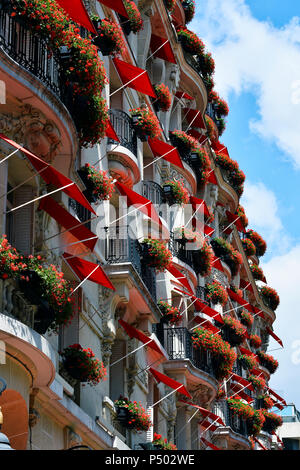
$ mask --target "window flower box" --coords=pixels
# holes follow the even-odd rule
[[[143,407],[140,402],[133,401],[133,403],[127,399],[129,398],[121,397],[113,403],[115,404],[117,416],[116,418],[121,425],[128,429],[131,429],[135,431],[148,431],[151,425],[152,425],[151,420],[145,409]]]
[[[172,324],[177,325],[182,321],[183,316],[177,308],[170,305],[166,302],[160,300],[158,303],[158,306],[163,316],[161,320],[164,323],[168,323]]]
[[[177,447],[173,444],[169,442],[168,442],[166,438],[162,438],[162,435],[155,433],[154,432],[154,437],[152,442],[156,449],[161,450],[177,450]]]
[[[135,34],[142,30],[143,28],[143,21],[139,10],[134,1],[130,0],[124,0],[124,6],[128,15],[128,18],[126,18],[121,15],[119,15],[121,24],[124,31],[126,35],[128,35],[132,32]]]
[[[159,122],[155,115],[150,109],[146,108],[138,108],[134,109],[131,109],[130,112],[132,119],[132,124],[136,134],[142,141],[147,141],[148,137],[157,138],[161,134],[161,130]]]
[[[105,380],[106,376],[106,370],[103,364],[99,359],[95,358],[93,351],[89,348],[83,349],[80,344],[73,344],[62,351],[63,366],[71,377],[76,380],[83,383],[87,383],[91,385],[97,385],[100,381]]]
[[[111,197],[114,191],[113,179],[107,175],[107,171],[102,171],[97,169],[88,163],[77,171],[79,175],[86,187],[86,189],[83,193],[89,201],[95,203],[100,200],[109,200]]]
[[[278,427],[282,426],[283,422],[282,417],[272,412],[266,411],[268,410],[262,410],[265,420],[262,429],[266,432],[270,434],[271,434],[276,431]]]
[[[157,96],[158,97],[154,100],[153,105],[157,112],[161,110],[162,112],[166,112],[170,109],[172,102],[172,96],[169,89],[165,84],[161,83],[162,84],[154,85],[154,89]]]
[[[218,237],[211,240],[211,245],[214,251],[216,256],[221,258],[221,260],[225,262],[230,268],[233,277],[237,274],[239,269],[243,262],[242,256],[238,251],[234,249],[232,245],[222,238]]]
[[[197,34],[189,30],[186,27],[182,26],[177,30],[178,40],[180,41],[185,52],[187,52],[193,55],[202,55],[204,52],[205,45],[197,35]]]
[[[241,323],[247,327],[251,327],[254,321],[254,317],[251,314],[251,313],[245,310],[243,310],[240,315],[240,319]]]
[[[241,354],[238,358],[238,360],[243,369],[252,371],[251,370],[258,367],[258,362],[254,356],[242,355]]]
[[[257,264],[253,263],[254,264],[250,265],[250,269],[255,280],[265,281],[265,277],[262,268],[260,268]]]
[[[266,387],[266,382],[264,378],[259,376],[251,375],[248,376],[248,380],[253,386],[254,390],[259,391],[257,392],[264,390]]]
[[[256,232],[252,230],[248,230],[246,234],[249,239],[253,242],[256,248],[256,255],[259,257],[263,256],[265,253],[267,248],[267,244],[266,243],[260,235]]]
[[[185,14],[185,21],[187,25],[194,17],[195,15],[195,0],[182,0],[182,6],[184,10]]]
[[[226,290],[225,289],[221,284],[221,283],[215,280],[211,283],[206,284],[207,293],[207,297],[214,305],[216,304],[220,304],[223,306],[227,303],[228,299],[228,295]]]
[[[239,398],[228,398],[227,401],[229,407],[232,412],[246,422],[247,426],[248,434],[252,436],[257,436],[261,432],[265,419],[262,410],[255,410],[248,404],[243,403]]]
[[[221,325],[222,331],[222,335],[224,335],[224,339],[232,346],[237,346],[243,343],[243,342],[245,338],[246,330],[244,326],[236,319],[230,316],[230,315],[226,315],[223,317],[224,325]]]
[[[265,287],[260,288],[260,292],[263,301],[267,307],[274,311],[276,310],[280,302],[280,299],[275,289],[272,288],[268,286],[263,286]]]
[[[122,32],[119,26],[113,21],[107,18],[102,20],[99,18],[98,20],[94,20],[94,25],[97,31],[98,35],[93,38],[93,45],[94,43],[105,57],[109,55],[114,56],[118,54],[122,54],[125,50],[125,44]]]
[[[271,374],[275,373],[279,365],[278,361],[272,356],[268,354],[261,350],[259,350],[258,352],[257,350],[257,354],[260,364],[268,370]]]
[[[183,205],[184,204],[188,204],[189,202],[189,193],[187,189],[186,189],[181,181],[171,180],[173,181],[167,181],[163,184],[163,188],[164,194],[166,199],[170,205],[175,204]]]
[[[159,272],[165,271],[170,264],[172,260],[172,255],[171,253],[162,241],[155,239],[146,239],[141,243],[142,249],[142,258],[145,263],[149,266],[154,267]]]
[[[253,348],[257,349],[261,346],[262,342],[261,338],[257,335],[252,334],[251,336],[250,334],[250,344]]]

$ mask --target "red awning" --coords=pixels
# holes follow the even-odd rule
[[[131,338],[135,338],[145,344],[152,349],[157,352],[161,355],[163,355],[162,351],[161,350],[155,341],[147,336],[143,333],[130,325],[126,322],[120,318],[119,323],[130,337]]]
[[[254,293],[253,288],[251,284],[252,283],[244,280],[245,279],[240,279],[240,288],[243,289],[247,289],[249,292]]]
[[[180,156],[176,147],[157,139],[154,139],[148,138],[148,143],[152,152],[155,158],[156,157],[161,157],[165,160],[183,169],[184,169]]]
[[[283,344],[282,340],[268,327],[266,329],[269,334],[283,347],[284,347]]]
[[[147,71],[121,60],[117,58],[113,58],[113,62],[123,84],[124,85],[134,89],[137,91],[149,96],[155,98],[157,97],[154,89],[152,85]]]
[[[63,253],[63,257],[72,270],[82,281],[89,276],[87,280],[94,282],[110,289],[115,290],[114,286],[112,284],[107,276],[101,267],[101,266],[91,262],[72,255],[65,252]]]
[[[210,322],[209,320],[197,316],[192,319],[198,324],[196,325],[211,331],[212,333],[216,334],[220,333],[221,330],[219,329]]]
[[[197,423],[202,427],[207,430],[209,428],[210,431],[213,432],[218,428],[218,425],[214,424],[213,424],[207,419],[203,420],[205,421],[199,422]]]
[[[284,406],[287,406],[287,404],[285,400],[279,395],[271,389],[268,387],[266,387],[270,394],[271,394],[281,402]]]
[[[192,127],[197,128],[206,129],[205,123],[201,113],[201,111],[195,109],[185,108],[184,107],[183,112],[188,122]]]
[[[98,237],[92,232],[83,224],[74,217],[65,209],[61,206],[52,198],[50,196],[43,198],[40,202],[38,210],[44,210],[62,226],[66,229],[79,241],[84,240],[82,243],[88,247],[92,252],[98,240]],[[88,239],[95,237],[89,241]]]
[[[178,391],[178,393],[180,393],[188,397],[188,398],[192,398],[188,391],[187,390],[184,385],[178,382],[164,374],[150,367],[149,369],[152,374],[158,382],[161,382],[173,389]]]
[[[226,216],[230,224],[233,223],[236,227],[239,232],[241,232],[245,233],[246,231],[241,219],[238,215],[234,214],[229,211],[226,211]]]
[[[244,400],[247,401],[248,404],[252,404],[254,400],[243,390],[239,384],[233,384],[230,386],[231,390],[235,393],[238,393],[238,396]],[[235,398],[237,396],[236,394]]]
[[[251,368],[251,374],[254,375],[259,376],[263,375],[263,374],[262,370],[261,370],[257,368],[253,368],[252,370]],[[258,361],[257,357],[258,356],[254,356],[256,360],[256,361]],[[258,362],[257,363],[258,368],[259,366]]]
[[[206,418],[209,418],[213,420],[211,421],[215,421],[219,423],[220,425],[225,426],[224,422],[223,421],[220,417],[208,410],[200,406],[187,401],[182,399],[179,399],[179,401],[191,406],[199,410],[202,415]]]
[[[214,255],[212,263],[212,266],[222,272],[224,272],[224,271],[220,258],[219,258]]]
[[[116,180],[115,184],[117,188],[122,195],[127,197],[127,206],[129,207],[133,205],[140,211],[156,222],[160,225],[163,225],[156,211],[154,206],[151,201],[137,193],[129,188],[124,184],[117,181]]]
[[[197,140],[198,140],[200,145],[202,145],[209,139],[203,134],[194,129],[189,129],[191,130],[188,130],[187,134],[192,136],[193,137]]]
[[[226,146],[218,141],[214,142],[212,142],[212,147],[216,154],[222,153],[227,155],[228,157],[229,155],[228,150]]]
[[[193,302],[193,306],[195,307],[195,311],[201,313],[203,313],[214,319],[219,322],[219,323],[224,324],[222,317],[219,312],[217,312],[201,301],[201,300],[187,292],[182,291],[177,288],[176,289],[176,290],[186,295],[190,296],[190,298]]]
[[[209,174],[208,178],[208,182],[212,184],[218,185],[218,184],[215,173],[214,171],[210,171]]]
[[[213,450],[222,450],[207,440],[203,437],[201,437],[202,442],[207,446],[211,448]]]
[[[70,18],[76,23],[85,28],[96,35],[97,33],[90,18],[84,5],[82,0],[55,0],[61,8],[63,8]]]
[[[194,100],[194,97],[191,96],[185,92],[181,91],[177,91],[175,94],[176,97],[180,99],[183,98],[183,99]]]
[[[95,212],[89,203],[76,184],[70,179],[65,176],[49,164],[42,160],[31,152],[5,136],[2,134],[0,134],[0,138],[9,144],[23,152],[31,163],[47,184],[52,184],[58,188],[66,186],[69,184],[73,184],[68,187],[63,189],[62,191],[72,198],[78,202],[91,212],[95,214]]]
[[[175,64],[177,64],[176,59],[169,41],[167,38],[163,38],[154,34],[151,34],[150,48],[154,56]]]
[[[239,346],[239,347],[241,354],[254,357],[256,358],[257,356],[251,351],[241,346]]]
[[[109,138],[117,142],[121,142],[120,141],[115,131],[115,130],[112,125],[110,119],[108,119],[107,124],[106,130],[105,131],[105,135]]]
[[[202,213],[207,217],[211,216],[210,215],[210,213],[206,203],[204,200],[193,196],[190,196],[190,202],[194,211],[197,211],[197,213]],[[200,205],[200,209],[199,207]],[[200,210],[197,210],[198,209]]]
[[[252,384],[247,380],[240,376],[234,373],[230,374],[232,375],[231,380],[233,380],[237,382],[248,389],[252,391],[254,391]]]
[[[212,228],[206,224],[204,224],[198,220],[196,220],[195,227],[198,231],[202,231],[205,235],[210,236],[214,233],[215,229]]]
[[[171,262],[167,269],[185,288],[189,291],[189,294],[187,295],[193,294],[192,288],[191,287],[187,279],[173,264]]]
[[[253,437],[254,441],[264,450],[267,451],[268,449],[255,437]]]
[[[120,14],[121,15],[127,18],[129,17],[125,8],[122,0],[98,0],[99,2]]]
[[[256,307],[252,306],[252,305],[229,288],[227,288],[227,290],[228,294],[231,299],[232,300],[236,302],[240,305],[244,307],[246,309],[251,313],[258,313],[259,309],[256,310],[258,311],[255,311]]]

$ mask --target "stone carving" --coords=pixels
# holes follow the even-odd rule
[[[204,385],[200,384],[201,385],[197,386],[194,390],[190,391],[190,393],[192,397],[192,402],[199,405],[200,406],[205,407],[203,408],[207,407],[211,400],[213,396],[213,394],[212,390],[208,387]]]
[[[109,167],[110,174],[111,176],[127,186],[131,189],[133,188],[133,184],[134,184],[132,172],[127,168],[119,168],[113,167],[112,169],[110,164]]]
[[[28,104],[20,106],[15,106],[10,104],[2,106],[0,118],[0,132],[10,137],[17,142],[22,144],[31,151],[50,163],[58,153],[61,142],[61,136],[58,128],[53,121],[50,121],[42,112]]]
[[[167,63],[166,66],[166,77],[170,77],[167,80],[167,84],[172,92],[175,93],[179,85],[180,79],[180,69],[178,65],[176,64]]]
[[[71,427],[67,426],[65,429],[66,435],[66,448],[68,449],[78,446],[82,444],[82,439]]]

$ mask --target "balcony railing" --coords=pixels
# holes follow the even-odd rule
[[[123,227],[110,228],[110,229],[106,231],[106,237],[104,241],[104,247],[105,259],[109,264],[126,263],[130,262],[139,274],[150,293],[155,303],[156,301],[156,278],[155,269],[145,265],[142,261],[141,257],[142,253],[142,248],[140,243],[135,239],[131,237],[127,226]]]
[[[10,279],[0,280],[0,313],[16,319],[20,321],[29,327],[34,329],[36,325],[35,322],[35,315],[37,310],[37,306],[31,305],[25,301],[24,296],[21,292],[18,287],[18,283],[14,280]]]
[[[229,407],[228,403],[224,399],[215,404],[213,412],[218,416],[222,418],[226,426],[230,427],[234,432],[243,436],[248,437],[247,428],[246,422],[237,415],[232,412]]]
[[[69,199],[69,208],[71,208],[74,212],[80,221],[83,222],[88,221],[84,224],[90,231],[91,227],[91,220],[90,220],[92,216],[91,212],[89,211],[84,207],[76,201],[70,198]]]
[[[55,54],[50,54],[49,48],[47,42],[36,33],[31,31],[24,25],[18,21],[8,13],[0,10],[0,47],[17,63],[35,76],[57,95],[61,99],[60,76],[60,68],[59,63]]]
[[[187,264],[193,269],[195,269],[193,258],[192,250],[186,250],[184,245],[175,239],[174,233],[170,231],[169,250],[171,251],[172,255],[176,257],[183,262]]]
[[[111,109],[109,112],[109,116],[113,127],[120,141],[120,145],[126,148],[131,151],[135,155],[137,155],[137,139],[136,134],[132,126],[132,121],[130,116],[125,112],[121,110],[117,109]],[[114,140],[110,139],[108,141],[109,144],[115,145],[116,143]]]
[[[189,359],[195,367],[214,376],[211,358],[208,351],[203,351],[193,348],[192,339],[192,335],[185,327],[165,328],[161,322],[160,324],[155,325],[154,329],[159,340],[169,356],[170,360]]]
[[[158,183],[151,181],[143,181],[142,184],[143,184],[142,189],[142,195],[148,199],[154,204],[159,206],[165,203],[165,197],[164,192],[162,188]]]

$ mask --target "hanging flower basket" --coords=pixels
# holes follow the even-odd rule
[[[187,189],[186,189],[181,181],[171,180],[167,180],[163,185],[163,189],[166,200],[168,201],[170,205],[177,204],[181,205],[188,204],[189,202],[189,193]]]
[[[204,77],[208,77],[214,74],[215,68],[215,63],[210,52],[204,52],[198,55],[198,61],[201,72],[201,73]]]
[[[204,52],[205,45],[204,44],[199,38],[196,33],[193,32],[189,30],[185,27],[181,27],[177,30],[178,40],[180,41],[185,52],[187,52],[193,55],[202,55]]]
[[[149,416],[146,411],[141,404],[141,402],[131,401],[124,397],[120,397],[119,399],[114,402],[116,409],[117,415],[117,419],[121,425],[126,428],[131,429],[137,431],[148,431],[152,424]]]
[[[254,321],[254,317],[251,314],[251,313],[245,310],[243,310],[240,314],[240,319],[241,323],[247,327],[251,327]]]
[[[203,81],[207,90],[208,95],[211,92],[215,85],[213,78],[213,77],[210,76],[208,77],[203,78]]]
[[[255,357],[253,356],[244,355],[240,355],[238,358],[239,363],[240,363],[243,368],[243,369],[251,371],[253,369],[257,367],[258,367],[258,363]]]
[[[274,311],[276,310],[280,302],[280,299],[275,289],[272,288],[267,286],[263,286],[265,287],[260,288],[260,292],[263,301],[267,307]]]
[[[203,148],[195,148],[191,154],[190,156],[190,160],[192,164],[192,165],[196,172],[199,170],[209,170],[211,167],[210,159],[208,154],[207,151]]]
[[[208,330],[202,328],[198,328],[193,331],[192,337],[193,345],[194,349],[201,349],[205,351],[210,351],[213,359],[213,363],[214,371],[218,380],[222,380],[229,377],[237,357],[235,351],[231,348],[230,344],[222,339],[220,335],[214,334]]]
[[[93,39],[93,43],[101,50],[102,55],[106,56],[110,55],[115,56],[118,54],[123,54],[126,48],[121,28],[114,22],[107,18],[101,20],[99,17],[95,17],[93,22],[96,28],[98,35]],[[99,18],[96,21],[95,18]]]
[[[205,122],[208,136],[212,143],[218,141],[218,135],[217,128],[213,120],[207,115],[205,115]]]
[[[237,274],[239,269],[243,262],[242,256],[238,251],[234,249],[232,245],[222,238],[217,237],[211,240],[211,245],[214,251],[216,256],[226,263],[230,268],[233,277]]]
[[[79,381],[80,382],[87,383],[94,386],[106,378],[106,370],[103,364],[99,359],[95,358],[93,351],[89,348],[83,349],[80,344],[73,344],[62,351],[63,366],[71,377]]]
[[[172,255],[170,251],[165,245],[164,243],[156,239],[146,239],[141,243],[143,250],[142,256],[144,262],[148,265],[155,268],[158,272],[162,272],[166,270],[170,264],[172,260]]]
[[[215,280],[211,283],[206,284],[207,294],[207,298],[214,304],[219,304],[223,306],[227,303],[228,299],[228,295],[226,290],[222,285],[221,283]]]
[[[243,206],[239,205],[236,212],[236,215],[239,216],[242,223],[245,228],[248,226],[248,219],[245,213]]]
[[[150,109],[146,108],[137,108],[135,109],[131,109],[130,112],[132,119],[133,126],[135,130],[137,136],[143,141],[147,141],[148,137],[157,138],[161,134],[161,130],[159,122],[155,115]]]
[[[232,412],[243,420],[245,420],[247,425],[248,434],[253,436],[257,436],[261,432],[265,419],[263,414],[261,410],[255,410],[248,404],[246,404],[238,399],[230,398],[227,401],[229,407]]]
[[[282,426],[283,422],[282,417],[272,412],[270,412],[266,410],[262,410],[265,420],[262,430],[270,434],[271,434],[276,431],[278,427]]]
[[[201,150],[200,146],[197,140],[193,137],[187,134],[183,131],[177,130],[173,130],[175,131],[170,132],[170,138],[171,142],[177,149],[181,157],[185,160],[189,158],[191,153],[194,153]]]
[[[194,18],[195,14],[195,0],[181,0],[182,2],[182,6],[184,10],[185,14],[185,23],[187,24]]]
[[[274,404],[274,402],[270,396],[266,395],[261,395],[257,397],[260,407],[261,408],[267,410],[273,408]]]
[[[9,244],[8,240],[6,235],[3,235],[0,239],[0,278],[4,279],[17,278],[20,272],[27,268],[27,264],[23,260],[23,258],[13,246]]]
[[[232,346],[237,346],[243,343],[243,342],[245,338],[246,330],[244,326],[236,319],[230,316],[230,315],[226,315],[223,317],[224,325],[222,325],[222,335],[224,335],[224,339]]]
[[[152,442],[155,446],[157,449],[166,450],[173,450],[171,451],[177,450],[177,447],[173,444],[168,442],[166,438],[162,438],[162,435],[155,433],[154,434],[153,440]]]
[[[253,348],[257,349],[261,346],[262,342],[261,338],[257,335],[252,334],[251,336],[250,334],[250,344]]]
[[[86,187],[84,193],[87,199],[91,202],[95,203],[100,200],[108,200],[111,198],[114,191],[113,179],[109,176],[108,176],[106,171],[98,170],[93,166],[88,163],[85,166],[78,170],[79,175]]]
[[[254,389],[257,391],[261,391],[265,389],[266,387],[266,382],[264,378],[260,376],[250,375],[248,377],[248,381],[252,384]]]
[[[165,302],[161,300],[158,302],[158,306],[163,315],[162,320],[163,322],[172,324],[177,325],[182,321],[183,316],[177,308],[170,305],[166,302]]]
[[[248,230],[246,235],[254,244],[256,248],[256,255],[259,257],[263,256],[265,253],[267,248],[267,244],[266,243],[260,235],[256,232],[252,230]]]
[[[278,361],[272,356],[268,354],[261,350],[256,352],[259,359],[260,364],[268,370],[271,374],[275,373],[279,365]]]
[[[128,35],[132,32],[135,34],[142,30],[144,25],[143,22],[140,12],[134,1],[129,0],[125,0],[123,1],[125,9],[128,15],[128,19],[120,15],[120,21],[122,25],[124,32]]]
[[[172,96],[169,89],[165,84],[162,83],[158,85],[154,85],[154,89],[157,96],[153,104],[156,111],[160,111],[167,112],[171,108],[172,102]]]
[[[255,280],[264,281],[265,279],[265,277],[262,268],[260,268],[257,264],[253,263],[254,264],[250,265],[250,269]]]

